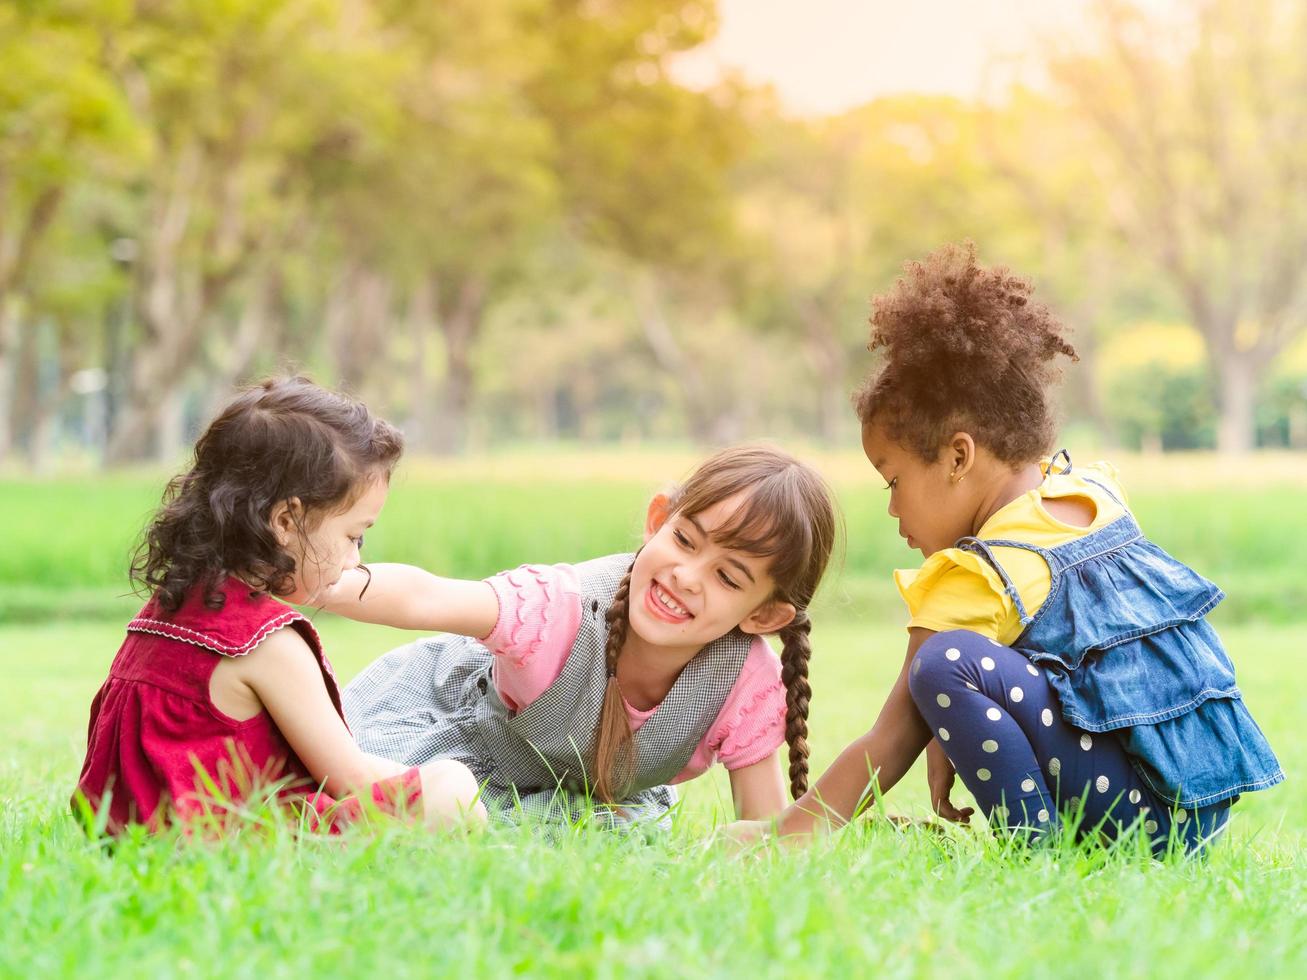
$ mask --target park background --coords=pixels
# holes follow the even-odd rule
[[[173,0],[0,0],[0,903],[6,924],[0,975],[338,972],[635,975],[1108,975],[1232,972],[1301,975],[1306,963],[1300,728],[1307,709],[1307,580],[1298,557],[1307,534],[1307,8],[1290,0],[921,2],[580,0]],[[870,822],[804,853],[732,858],[704,844],[731,809],[721,774],[692,783],[672,837],[648,843],[593,834],[434,842],[392,827],[338,847],[265,829],[212,847],[130,839],[109,858],[72,828],[65,802],[81,758],[87,708],[136,604],[124,574],[133,543],[197,432],[240,382],[290,368],[353,391],[403,427],[410,449],[366,555],[476,577],[527,561],[572,561],[635,546],[643,501],[716,444],[764,437],[794,448],[830,476],[846,513],[848,540],[814,609],[813,773],[869,724],[902,659],[903,615],[889,571],[910,564],[859,445],[848,393],[873,362],[865,350],[870,297],[941,242],[973,240],[983,263],[1011,265],[1072,325],[1081,360],[1067,371],[1063,440],[1077,460],[1116,459],[1149,535],[1228,590],[1215,617],[1290,782],[1242,801],[1228,841],[1206,865],[1088,849],[1017,858],[978,834],[935,835]],[[330,655],[344,679],[408,636],[317,616]],[[889,809],[925,816],[924,773],[909,774]]]

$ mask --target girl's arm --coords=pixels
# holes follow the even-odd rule
[[[902,669],[872,729],[846,748],[810,790],[782,813],[777,823],[777,833],[783,835],[810,834],[826,824],[838,827],[849,821],[866,795],[873,779],[877,780],[880,793],[888,792],[903,776],[931,740],[931,733],[912,701],[908,686],[910,664],[918,649],[935,631],[913,627]]]
[[[319,664],[303,637],[295,629],[283,628],[272,633],[249,654],[233,662],[242,681],[249,686],[314,779],[330,795],[337,798],[355,794],[366,797],[373,782],[402,773],[408,767],[364,753],[354,741],[331,700]]]
[[[480,639],[488,635],[495,627],[499,614],[499,602],[493,589],[487,582],[441,578],[415,566],[383,563],[369,566],[367,571],[358,568],[347,571],[325,597],[322,608],[355,620],[420,631],[454,633]]]
[[[772,817],[779,813],[785,805],[785,786],[778,756],[774,753],[754,764],[730,771],[730,781],[736,818],[746,820],[758,820]]]

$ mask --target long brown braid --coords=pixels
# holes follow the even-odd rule
[[[793,604],[797,618],[778,631],[783,643],[782,672],[787,697],[786,738],[789,747],[791,792],[797,797],[807,790],[807,721],[811,692],[807,671],[811,654],[808,609],[834,547],[838,524],[832,493],[819,474],[790,455],[762,444],[724,449],[701,464],[683,485],[668,496],[668,521],[678,515],[694,516],[725,500],[738,497],[740,504],[726,521],[712,531],[713,540],[723,547],[770,559],[768,573],[775,585],[769,602]],[[606,614],[608,633],[605,649],[607,680],[595,738],[592,788],[596,798],[610,803],[622,798],[635,776],[636,746],[616,675],[617,663],[628,634],[631,572],[628,568]]]
[[[620,583],[605,617],[608,630],[605,652],[607,679],[595,738],[593,792],[600,801],[611,803],[622,798],[635,772],[636,747],[617,677],[617,663],[629,626],[629,598],[631,571],[629,567]]]
[[[808,677],[808,667],[811,654],[810,637],[811,624],[805,611],[800,610],[793,621],[778,632],[783,644],[781,657],[782,665],[781,677],[786,690],[786,720],[785,737],[788,745],[790,790],[793,798],[797,799],[807,791],[809,748],[807,742],[808,727],[807,722],[812,689]]]

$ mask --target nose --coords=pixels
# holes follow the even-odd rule
[[[701,571],[695,560],[690,557],[673,566],[670,585],[676,590],[687,593],[697,593],[701,579]]]
[[[887,509],[889,516],[893,517],[897,519],[901,516],[896,505],[894,492],[891,492]]]

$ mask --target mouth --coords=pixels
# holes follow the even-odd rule
[[[694,617],[683,604],[679,601],[655,579],[651,581],[649,588],[645,592],[645,606],[655,617],[669,623],[678,624],[687,622]]]

